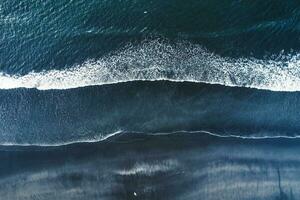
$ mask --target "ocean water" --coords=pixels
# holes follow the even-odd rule
[[[275,200],[300,199],[299,177],[300,111],[300,2],[293,0],[192,0],[188,1],[170,0],[161,1],[155,0],[22,0],[1,0],[0,8],[0,199],[24,200],[87,199],[202,199],[211,200],[224,199]]]

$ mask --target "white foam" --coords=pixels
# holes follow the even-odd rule
[[[0,89],[25,88],[36,88],[41,90],[56,89],[67,89],[95,85],[100,85],[139,80],[160,80],[181,81],[200,82],[230,86],[246,87],[278,91],[300,91],[300,55],[281,54],[276,58],[270,58],[262,60],[251,58],[241,58],[237,59],[222,57],[210,52],[198,45],[194,45],[189,43],[178,43],[173,45],[155,40],[156,41],[148,41],[136,46],[130,45],[119,51],[98,60],[90,60],[66,70],[54,70],[42,72],[32,72],[22,76],[0,73]]]
[[[117,174],[125,176],[136,175],[145,175],[150,176],[157,173],[162,172],[166,172],[172,170],[177,167],[178,167],[179,163],[175,160],[171,159],[168,160],[165,160],[161,162],[157,163],[137,163],[132,167],[133,168],[116,171]]]
[[[90,143],[94,143],[104,141],[119,135],[121,135],[126,132],[120,131],[113,132],[105,135],[106,134],[100,134],[94,137],[87,139],[80,139],[68,141],[59,142],[55,143],[24,143],[6,142],[0,142],[0,146],[19,146],[26,147],[30,146],[43,147],[53,147],[69,145],[75,144]]]

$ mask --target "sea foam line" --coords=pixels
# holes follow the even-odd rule
[[[45,143],[6,143],[0,143],[0,146],[10,146],[29,147],[54,147],[65,146],[75,144],[94,143],[95,143],[108,140],[116,136],[119,136],[125,133],[126,132],[120,131],[116,131],[103,136],[100,136],[96,138],[94,137],[91,139],[85,139],[69,141],[70,142],[52,143],[47,144]]]
[[[153,132],[123,131],[117,131],[98,138],[86,139],[70,141],[71,142],[52,143],[48,144],[40,143],[5,143],[0,143],[0,146],[5,147],[3,146],[26,147],[52,147],[67,146],[76,144],[95,143],[108,141],[116,137],[128,134],[138,136],[138,135],[143,136],[160,136],[184,134],[203,134],[219,138],[227,138],[247,140],[255,140],[278,139],[299,139],[300,135],[289,136],[285,135],[264,136],[252,135],[245,136],[233,134],[224,134],[214,133],[209,131],[201,130],[197,131],[193,131],[179,130],[180,131],[164,132]]]
[[[149,135],[163,135],[182,134],[184,133],[189,134],[205,134],[210,135],[216,137],[223,138],[227,138],[246,139],[257,140],[272,139],[296,139],[300,138],[300,135],[289,136],[287,135],[276,135],[272,136],[262,135],[263,136],[255,135],[245,135],[245,136],[234,134],[223,134],[215,133],[208,131],[203,130],[195,131],[187,131],[183,130],[181,131],[177,131],[166,133],[162,132],[154,133],[146,133]]]
[[[156,40],[154,41],[148,41],[136,46],[130,45],[119,51],[113,53],[98,60],[89,60],[84,63],[65,70],[53,70],[41,72],[32,72],[25,75],[11,75],[0,73],[0,89],[27,88],[36,88],[41,90],[56,89],[68,89],[88,86],[110,84],[132,81],[144,80],[148,81],[165,80],[181,82],[183,81],[216,84],[237,87],[245,87],[277,91],[300,91],[300,54],[282,54],[276,57],[262,60],[253,58],[240,58],[238,59],[223,57],[210,52],[201,46],[184,42],[173,44]]]

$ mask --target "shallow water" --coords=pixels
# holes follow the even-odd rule
[[[10,161],[1,166],[0,195],[6,199],[140,199],[253,199],[296,199],[299,195],[299,159],[297,155],[299,148],[299,139],[264,139],[258,140],[231,138],[218,138],[204,134],[200,135],[178,133],[173,135],[157,136],[151,136],[131,134],[115,136],[103,142],[97,143],[75,144],[66,146],[54,147],[1,147],[0,157]]]

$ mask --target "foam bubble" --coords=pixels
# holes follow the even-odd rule
[[[42,72],[34,72],[24,75],[8,75],[0,72],[0,89],[25,88],[36,88],[41,90],[54,89],[66,89],[96,85],[111,84],[121,82],[140,80],[160,80],[181,81],[200,82],[230,86],[246,87],[271,90],[276,91],[300,91],[300,55],[294,55],[284,54],[280,55],[276,58],[271,58],[262,60],[253,58],[241,58],[237,59],[222,57],[210,52],[199,45],[192,44],[185,42],[174,44],[156,41],[147,41],[137,46],[129,45],[124,49],[104,57],[98,60],[89,60],[84,63],[65,70],[53,70]]]

